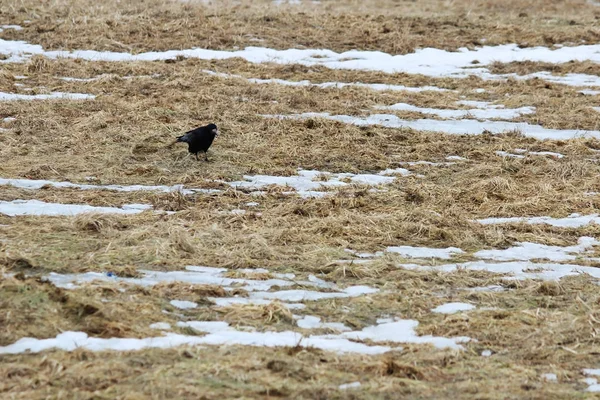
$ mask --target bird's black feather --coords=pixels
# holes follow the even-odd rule
[[[209,124],[189,131],[183,135],[176,138],[176,142],[180,142],[187,143],[189,153],[195,154],[198,159],[198,152],[205,152],[205,159],[207,160],[206,154],[218,132],[217,126],[214,124]]]

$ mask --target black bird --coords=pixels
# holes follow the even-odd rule
[[[205,156],[205,161],[208,161],[207,152],[211,145],[214,139],[218,134],[218,127],[213,123],[194,129],[187,132],[183,135],[176,138],[176,140],[173,144],[180,142],[188,143],[188,149],[189,153],[195,154],[197,161],[198,159],[198,152],[204,152]]]

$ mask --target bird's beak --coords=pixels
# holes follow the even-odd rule
[[[218,129],[213,129],[213,131],[216,137],[217,135],[218,137],[219,133]]]

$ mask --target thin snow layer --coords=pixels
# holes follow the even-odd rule
[[[362,286],[351,286],[342,290],[341,292],[322,292],[306,290],[285,290],[274,292],[258,291],[249,293],[249,297],[252,299],[258,299],[279,300],[291,302],[314,301],[325,299],[357,297],[367,294],[372,294],[378,292],[378,290],[367,286]]]
[[[179,300],[172,300],[171,299],[170,304],[177,308],[182,309],[192,309],[197,307],[199,305],[196,303],[191,301]]]
[[[64,274],[50,273],[47,277],[55,286],[68,289],[74,288],[79,284],[98,280],[107,282],[124,283],[143,286],[152,286],[164,282],[182,282],[194,284],[217,285],[230,288],[239,287],[249,291],[264,291],[268,290],[273,286],[279,286],[283,287],[295,285],[294,281],[279,279],[256,280],[239,278],[228,278],[224,275],[229,271],[223,268],[218,268],[199,266],[188,266],[185,271],[170,271],[166,272],[146,270],[138,270],[143,276],[140,278],[122,278],[106,274],[91,272],[79,274]]]
[[[83,348],[93,351],[111,350],[124,351],[140,350],[146,348],[167,348],[184,345],[242,345],[272,347],[284,346],[289,347],[302,346],[343,353],[381,354],[393,349],[400,350],[402,348],[385,346],[371,346],[355,341],[368,340],[376,342],[431,344],[438,348],[462,349],[459,343],[469,342],[470,338],[466,337],[447,338],[430,336],[417,336],[415,330],[419,322],[412,320],[401,320],[393,322],[384,322],[374,326],[367,327],[360,331],[345,332],[338,335],[318,335],[304,336],[296,332],[289,331],[281,332],[244,332],[233,329],[226,322],[216,321],[200,321],[178,322],[177,326],[190,328],[207,334],[201,337],[166,333],[165,336],[140,339],[120,338],[91,338],[83,332],[64,332],[54,338],[46,339],[23,338],[11,345],[0,347],[0,354],[16,354],[28,351],[35,352],[56,348],[68,351]],[[158,328],[165,327],[161,324]]]
[[[431,48],[417,49],[414,53],[402,55],[392,55],[377,51],[365,51],[355,50],[339,53],[324,49],[297,49],[277,50],[261,47],[248,47],[243,50],[231,51],[211,50],[199,48],[135,54],[114,52],[103,52],[88,50],[64,51],[46,51],[39,45],[33,45],[23,41],[9,41],[0,39],[0,52],[9,56],[1,62],[22,62],[33,55],[38,54],[51,58],[75,58],[93,61],[153,61],[173,59],[179,56],[204,59],[220,59],[241,58],[253,63],[301,64],[309,66],[320,65],[334,69],[378,71],[389,73],[401,73],[420,74],[433,77],[450,77],[463,78],[474,75],[487,79],[499,79],[483,67],[494,62],[506,63],[530,61],[559,64],[573,61],[600,61],[600,45],[565,46],[557,49],[542,47],[519,48],[517,44],[510,44],[495,46],[485,46],[470,50],[462,47],[456,51],[448,51]],[[581,77],[567,76],[568,80],[577,85],[585,85],[586,81]],[[546,78],[543,72],[520,78],[527,79],[538,77]],[[472,69],[473,63],[476,59],[482,67]],[[566,77],[555,77],[562,84]]]
[[[495,154],[500,156],[513,158],[522,159],[526,157],[522,154],[532,155],[545,156],[549,156],[555,158],[562,158],[566,157],[563,154],[554,152],[544,151],[539,152],[533,151],[529,151],[525,149],[513,149],[514,153],[519,153],[515,154],[503,151],[496,151]]]
[[[439,306],[431,310],[432,312],[446,314],[452,314],[463,311],[467,311],[471,310],[476,307],[470,304],[457,302],[447,303]]]
[[[52,92],[48,94],[37,94],[33,95],[12,93],[0,92],[0,101],[17,101],[40,100],[58,99],[65,100],[91,100],[95,99],[95,95],[76,93]]]
[[[171,193],[172,192],[180,192],[186,195],[197,193],[214,193],[220,191],[213,189],[185,189],[183,185],[175,185],[171,186],[161,185],[150,186],[144,185],[103,185],[79,184],[68,182],[45,180],[17,179],[12,179],[0,178],[0,186],[6,185],[24,189],[35,190],[41,189],[47,186],[58,188],[70,188],[82,190],[104,190],[124,192],[146,191]]]
[[[504,157],[520,159],[524,159],[525,157],[526,156],[516,154],[512,154],[505,151],[496,151],[495,154],[499,156]]]
[[[483,259],[488,259],[498,261],[503,261],[520,260],[527,261],[535,259],[547,259],[551,261],[565,261],[574,260],[578,257],[572,253],[582,253],[592,248],[592,247],[600,244],[597,240],[591,237],[580,237],[577,245],[564,247],[558,246],[552,246],[528,242],[518,243],[517,246],[501,250],[482,250],[474,253],[474,256]]]
[[[377,325],[367,327],[360,331],[355,331],[342,333],[340,336],[355,340],[370,340],[374,342],[412,343],[421,344],[426,343],[431,344],[437,348],[444,348],[463,349],[459,343],[464,343],[471,340],[467,337],[457,337],[453,338],[435,337],[430,335],[424,336],[418,336],[415,331],[419,321],[411,320],[397,320],[399,321],[381,323]]]
[[[294,281],[287,275],[283,275],[279,278],[260,280],[240,278],[229,278],[225,276],[228,269],[199,266],[188,266],[185,271],[173,271],[165,272],[145,270],[138,270],[143,276],[139,278],[121,278],[107,274],[91,272],[79,274],[64,274],[50,273],[46,278],[56,286],[67,289],[76,288],[78,284],[99,280],[106,282],[125,283],[143,286],[150,286],[165,282],[183,282],[193,284],[218,285],[230,290],[241,288],[249,292],[249,299],[236,297],[222,298],[210,298],[219,306],[226,306],[234,304],[266,304],[277,299],[293,303],[283,303],[291,309],[305,308],[303,304],[293,304],[301,301],[314,301],[323,299],[357,297],[378,292],[378,289],[365,286],[351,286],[341,290],[335,284],[321,280],[315,277],[309,277],[309,281]],[[289,287],[296,284],[329,289],[335,291],[327,292],[322,292],[306,290],[284,290],[273,292],[268,292],[273,286],[284,287]]]
[[[244,181],[225,182],[230,186],[238,188],[259,189],[272,185],[286,186],[294,189],[297,193],[307,196],[317,193],[324,188],[340,187],[349,185],[342,180],[348,180],[352,183],[358,184],[375,185],[388,184],[393,182],[396,178],[393,176],[387,176],[398,174],[404,176],[412,174],[407,169],[401,168],[389,169],[376,174],[362,174],[342,173],[336,174],[312,170],[298,170],[298,175],[285,177],[264,175],[244,175]]]
[[[558,380],[557,375],[553,373],[546,373],[541,375],[542,379],[543,379],[550,382],[557,382]]]
[[[600,392],[600,384],[598,384],[597,379],[593,378],[586,378],[584,381],[589,385],[586,391],[591,392]],[[583,373],[587,375],[598,376],[600,375],[600,369],[583,369]]]
[[[129,204],[125,205],[120,208],[112,207],[99,207],[86,205],[47,203],[42,201],[34,200],[14,200],[12,201],[0,201],[0,214],[11,216],[22,216],[26,215],[43,216],[72,216],[84,213],[130,214],[136,214],[152,208],[152,205],[140,204]]]
[[[226,307],[234,305],[266,305],[271,304],[271,300],[262,299],[258,298],[257,299],[253,299],[242,297],[208,297],[208,300],[212,301],[218,307]],[[291,310],[297,310],[306,308],[305,304],[297,303],[287,303],[283,302],[282,304],[286,307]]]
[[[361,386],[361,383],[357,381],[355,382],[344,384],[339,385],[338,389],[343,390],[358,388]]]
[[[350,331],[351,329],[342,323],[327,323],[321,322],[321,317],[311,316],[305,316],[296,321],[299,328],[308,329],[325,328],[334,329],[340,331]]]
[[[600,91],[598,90],[594,90],[584,89],[577,92],[584,94],[585,95],[593,96],[600,95]]]
[[[600,268],[588,267],[570,264],[546,263],[537,263],[522,261],[490,263],[483,261],[450,264],[446,264],[437,266],[428,266],[413,264],[402,264],[398,266],[408,269],[417,270],[448,272],[454,272],[463,269],[477,271],[484,271],[501,274],[508,274],[510,279],[522,280],[525,279],[558,280],[564,277],[578,275],[583,273],[588,274],[594,278],[600,278]]]
[[[434,115],[442,118],[451,119],[459,119],[469,117],[476,119],[513,119],[523,115],[535,113],[535,107],[522,107],[514,109],[504,109],[503,106],[493,106],[483,107],[483,102],[475,102],[478,104],[464,104],[467,105],[478,105],[479,107],[474,109],[462,110],[442,109],[418,107],[407,103],[399,103],[389,106],[377,106],[376,109],[399,111],[409,111],[429,115]]]
[[[12,29],[18,31],[24,29],[20,26],[18,25],[0,25],[0,32],[1,32],[7,29]]]
[[[171,325],[169,323],[163,322],[157,322],[159,323],[154,323],[148,326],[152,329],[165,330],[169,330],[171,329]]]
[[[391,253],[395,253],[399,254],[404,257],[411,258],[432,258],[449,259],[455,254],[461,254],[465,252],[457,247],[441,248],[415,247],[409,246],[393,246],[391,247],[387,247],[385,251]]]
[[[543,140],[547,139],[556,140],[566,140],[579,137],[589,137],[600,138],[600,131],[561,130],[557,129],[548,129],[541,126],[520,122],[492,121],[480,121],[471,119],[453,120],[440,120],[428,119],[406,120],[390,114],[375,114],[364,117],[360,117],[345,115],[332,115],[328,113],[305,113],[301,114],[279,115],[262,115],[267,118],[292,119],[321,118],[361,126],[378,125],[391,128],[407,128],[419,131],[427,131],[451,134],[479,135],[487,131],[495,134],[512,131],[519,131],[525,136]]]
[[[255,84],[276,84],[285,86],[302,87],[316,87],[322,89],[342,89],[348,87],[355,87],[366,88],[378,91],[383,91],[387,90],[392,91],[420,92],[427,91],[448,91],[445,89],[433,86],[413,87],[409,87],[401,85],[384,84],[374,83],[376,84],[371,84],[356,82],[347,83],[343,82],[335,82],[313,83],[307,80],[297,81],[293,81],[278,79],[268,79],[246,78],[242,76],[215,72],[208,70],[203,70],[204,73],[214,76],[225,78],[231,78],[242,79]]]
[[[576,228],[592,224],[600,223],[600,216],[597,214],[592,214],[583,216],[579,214],[575,213],[563,218],[554,218],[545,216],[539,217],[518,217],[496,218],[491,218],[479,219],[475,221],[481,224],[486,225],[516,223],[539,224],[545,224],[557,227],[568,228]]]

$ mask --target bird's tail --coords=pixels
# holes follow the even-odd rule
[[[166,147],[168,148],[172,148],[176,143],[181,142],[183,141],[181,140],[183,137],[184,136],[178,136],[180,137],[175,137],[177,138]]]

